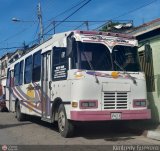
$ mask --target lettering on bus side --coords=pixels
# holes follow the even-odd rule
[[[53,68],[53,80],[63,80],[67,78],[67,69],[66,64],[62,64],[64,65],[56,66]]]
[[[68,67],[66,55],[66,48],[64,47],[54,47],[53,50],[53,57],[52,76],[53,81],[64,80],[67,78],[67,73]]]

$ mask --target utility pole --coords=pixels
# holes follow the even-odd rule
[[[84,22],[88,31],[89,31],[89,25],[88,21],[86,21]]]
[[[57,21],[53,21],[54,33],[55,35],[56,29],[55,28],[56,22]]]
[[[39,22],[40,30],[40,41],[41,43],[44,42],[44,36],[43,29],[42,16],[42,12],[40,3],[38,3],[38,14],[37,12]]]

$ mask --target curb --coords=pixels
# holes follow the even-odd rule
[[[155,131],[149,130],[147,133],[146,137],[151,139],[158,140],[160,141],[160,131]]]

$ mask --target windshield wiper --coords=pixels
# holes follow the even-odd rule
[[[93,69],[95,80],[96,78],[96,83],[99,83],[99,81],[95,71],[92,64],[91,63],[88,58],[86,54],[82,51],[83,54],[89,65],[91,69],[92,71]]]
[[[114,62],[123,72],[124,70],[124,74],[126,72],[123,67],[119,65],[119,64],[115,59]]]
[[[125,73],[123,74],[127,74],[128,75],[131,80],[132,78],[133,83],[136,84],[137,84],[137,83],[134,77],[132,77],[127,71],[126,73],[125,69],[120,65],[119,64],[115,59],[114,63]]]

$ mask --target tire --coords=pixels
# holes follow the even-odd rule
[[[1,109],[1,112],[9,112],[7,108],[8,107],[5,107]]]
[[[16,117],[18,121],[24,121],[25,118],[23,113],[21,113],[20,104],[19,100],[16,104]]]
[[[63,104],[62,103],[59,107],[58,112],[58,125],[59,131],[62,137],[68,138],[66,137],[72,137],[73,135],[74,127],[70,120],[67,119],[65,109]]]

